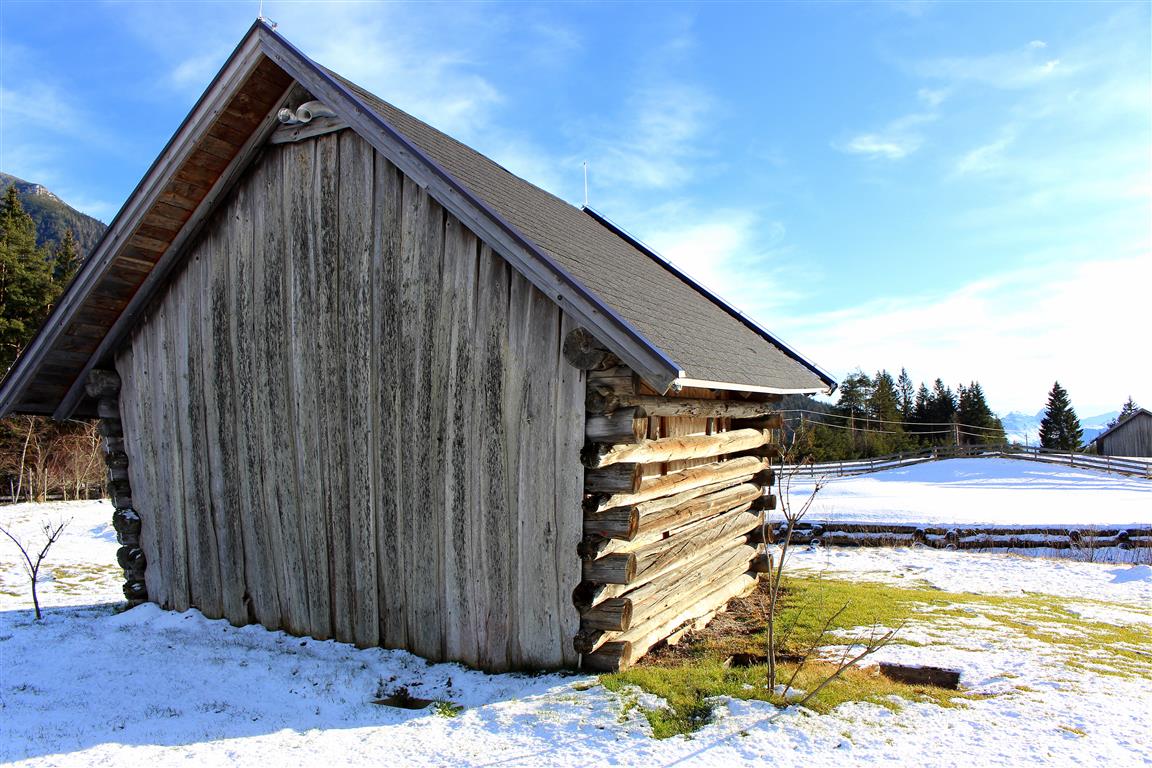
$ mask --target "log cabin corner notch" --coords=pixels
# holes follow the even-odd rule
[[[775,500],[769,495],[774,400],[784,393],[832,391],[831,378],[595,212],[575,208],[312,61],[257,21],[157,159],[0,388],[0,411],[104,418],[129,597],[217,617],[369,646],[403,647],[434,660],[455,660],[486,669],[627,666],[654,644],[706,618],[753,583],[759,521]],[[332,114],[284,126],[278,114],[320,101]]]

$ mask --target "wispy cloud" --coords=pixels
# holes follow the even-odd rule
[[[1077,71],[1078,67],[1061,61],[1060,57],[1054,57],[1046,52],[1048,45],[1039,41],[1032,42],[1015,50],[980,56],[959,56],[935,58],[919,62],[914,65],[914,71],[922,77],[954,83],[974,83],[1002,89],[1022,89],[1036,86],[1056,77],[1069,77]]]
[[[990,173],[1002,167],[1004,151],[1016,140],[1016,131],[1011,127],[1006,127],[998,138],[988,143],[975,147],[961,156],[955,164],[955,173],[961,175]]]
[[[892,121],[878,131],[859,134],[842,143],[834,144],[839,150],[846,153],[890,160],[899,160],[917,151],[925,142],[921,127],[936,120],[938,116],[932,112],[916,112]]]
[[[837,311],[792,318],[788,331],[804,349],[819,350],[818,362],[841,375],[855,368],[909,367],[915,377],[928,378],[939,376],[952,383],[980,379],[995,409],[1035,411],[1053,382],[1058,379],[1072,392],[1076,405],[1093,413],[1116,408],[1133,386],[1145,390],[1131,393],[1140,401],[1152,401],[1152,357],[1133,353],[1131,334],[1121,331],[1146,326],[1143,291],[1152,277],[1152,259],[1145,250],[1130,256],[1077,265],[1058,271],[1038,267],[978,279],[946,293],[879,299]],[[1101,333],[1102,324],[1119,332]]]

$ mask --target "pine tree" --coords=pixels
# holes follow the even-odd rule
[[[900,404],[897,392],[897,385],[886,370],[880,370],[873,379],[873,388],[867,402],[868,415],[877,422],[872,425],[873,432],[868,435],[867,453],[871,456],[877,456],[895,452],[905,448],[903,430],[899,422],[901,418]]]
[[[966,387],[961,386],[957,414],[961,432],[961,441],[965,444],[996,444],[1006,442],[1006,435],[1000,421],[992,412],[987,403],[980,382],[973,381]]]
[[[1130,395],[1124,404],[1119,414],[1107,424],[1107,428],[1111,428],[1126,420],[1130,416],[1137,412],[1140,408],[1133,400]]]
[[[915,387],[905,368],[902,368],[896,384],[896,389],[899,402],[902,420],[908,422],[912,420],[913,412],[915,401]]]
[[[24,210],[14,185],[8,187],[0,204],[0,371],[6,371],[38,328],[59,291],[59,287],[52,279],[51,260],[45,249],[37,247],[34,221]]]
[[[52,276],[54,281],[60,286],[61,290],[68,285],[80,266],[80,258],[76,241],[71,230],[66,230],[63,238],[54,250],[53,255],[53,269]]]
[[[1042,447],[1057,450],[1072,451],[1079,450],[1082,445],[1082,430],[1074,409],[1071,404],[1068,394],[1057,381],[1050,392],[1045,412],[1040,425],[1040,441]]]

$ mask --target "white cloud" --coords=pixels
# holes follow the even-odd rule
[[[1042,266],[975,280],[947,293],[880,298],[838,311],[791,318],[785,332],[819,363],[839,376],[858,367],[867,370],[908,366],[914,377],[928,379],[938,376],[952,384],[979,379],[996,411],[1037,411],[1054,379],[1065,385],[1081,413],[1103,412],[1116,408],[1129,393],[1139,402],[1152,402],[1152,356],[1140,353],[1140,337],[1147,325],[1145,288],[1152,279],[1152,254],[1145,248],[1131,256],[1076,264],[1055,270]]]
[[[955,173],[960,175],[973,174],[984,174],[992,172],[1001,168],[1003,164],[1003,156],[1005,151],[1016,139],[1016,132],[1010,127],[1002,131],[1000,137],[993,141],[974,148],[966,153],[958,159],[955,165]]]
[[[1050,78],[1071,76],[1078,68],[1066,65],[1058,67],[1061,59],[1041,58],[1042,51],[1047,48],[1047,44],[1036,46],[1035,41],[1020,49],[981,56],[961,56],[936,58],[920,62],[913,66],[914,72],[923,77],[943,80],[952,84],[975,84],[1010,90],[1030,88],[1044,83]]]
[[[842,152],[892,160],[899,160],[917,151],[925,143],[920,126],[937,120],[937,115],[932,112],[919,112],[907,115],[892,121],[880,131],[860,134],[843,143],[834,145]]]

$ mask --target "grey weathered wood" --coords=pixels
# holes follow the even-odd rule
[[[346,324],[341,330],[346,340],[344,376],[340,383],[348,403],[345,425],[349,526],[349,551],[351,574],[348,599],[354,643],[362,647],[376,646],[379,641],[379,601],[377,567],[377,533],[372,453],[380,435],[371,415],[377,380],[372,365],[374,359],[373,274],[373,152],[363,143],[348,135],[340,138],[339,237],[341,256],[340,288]]]
[[[640,486],[643,475],[641,464],[633,463],[617,463],[602,468],[594,469],[586,469],[584,473],[584,488],[587,493],[602,493],[607,494],[624,493],[631,494],[636,493]]]
[[[644,415],[641,410],[634,408],[624,408],[616,411],[609,415],[588,414],[585,423],[585,431],[587,440],[593,443],[618,444],[622,443],[637,442],[641,439],[640,425]]]
[[[598,450],[585,455],[585,466],[596,468],[608,467],[622,462],[661,463],[691,459],[709,458],[756,449],[770,441],[770,434],[760,430],[745,429],[714,434],[697,434],[664,438],[620,445],[598,446]]]
[[[493,669],[575,664],[571,641],[580,619],[567,594],[582,576],[575,552],[581,533],[584,374],[563,360],[562,339],[573,321],[411,183],[349,132],[269,148],[189,252],[187,264],[118,359],[132,403],[130,423],[147,417],[150,426],[125,442],[149,461],[130,471],[145,478],[150,505],[170,509],[155,516],[157,553],[157,581],[168,605],[175,605],[179,574],[173,575],[179,541],[206,547],[200,522],[215,526],[220,586],[191,571],[196,590],[216,594],[226,615],[302,633],[410,648],[435,659],[452,658]],[[179,333],[198,334],[183,350],[200,350],[196,373],[168,341]],[[324,204],[363,213],[346,218],[323,213]],[[192,498],[185,496],[184,466],[195,469]],[[404,199],[424,213],[404,222]],[[221,527],[234,520],[236,551]],[[190,304],[179,286],[200,298]]]
[[[305,124],[295,125],[282,125],[272,132],[267,142],[274,145],[279,144],[292,143],[316,138],[323,135],[348,129],[347,123],[337,117],[318,117]]]
[[[563,342],[563,352],[567,361],[576,368],[583,370],[603,370],[619,366],[619,358],[598,340],[594,336],[591,332],[584,328],[577,328],[568,333]]]
[[[582,614],[580,626],[581,630],[620,631],[625,631],[631,626],[633,607],[632,601],[622,598],[613,598],[602,602]]]
[[[402,432],[403,387],[407,375],[399,355],[401,302],[400,267],[402,192],[402,176],[392,164],[378,154],[375,158],[374,208],[377,223],[374,229],[374,279],[373,297],[376,334],[375,349],[387,350],[388,354],[376,358],[378,390],[374,423],[381,440],[374,452],[374,475],[376,482],[380,611],[380,639],[385,646],[401,648],[407,646],[407,627],[404,601],[397,597],[405,594],[406,548],[402,539],[402,525],[406,511],[399,467],[403,467],[401,441],[387,439]]]
[[[763,417],[774,413],[778,407],[775,403],[763,403],[738,400],[726,400],[680,397],[667,397],[618,393],[606,387],[590,386],[587,398],[587,409],[593,413],[611,413],[624,407],[640,407],[650,416],[710,418],[731,418],[738,419]]]

